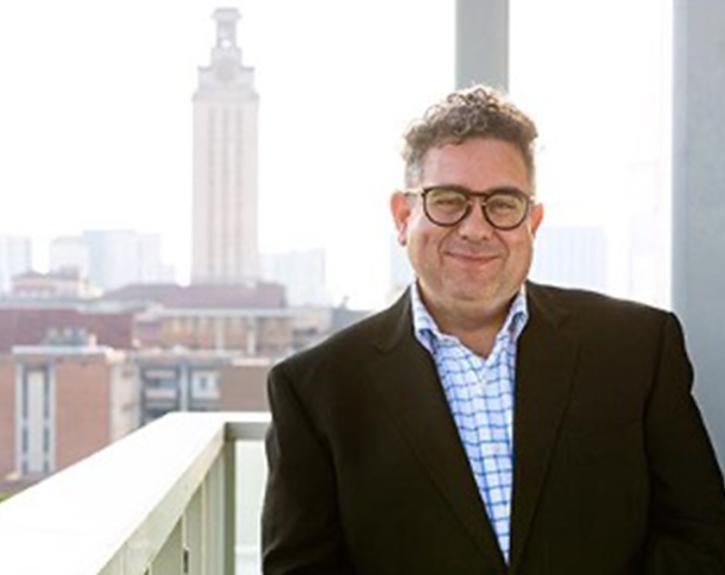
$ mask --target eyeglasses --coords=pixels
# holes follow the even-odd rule
[[[451,227],[460,223],[471,213],[474,201],[480,202],[485,220],[497,230],[511,230],[520,226],[529,214],[534,201],[530,195],[516,188],[504,188],[496,189],[490,192],[473,192],[460,186],[446,185],[407,190],[407,194],[422,195],[424,211],[430,221],[440,226]]]

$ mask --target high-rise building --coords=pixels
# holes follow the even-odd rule
[[[12,285],[12,278],[17,275],[27,272],[32,269],[32,257],[31,242],[29,238],[16,236],[0,236],[0,292],[10,292]]]
[[[211,52],[211,61],[209,66],[199,68],[198,86],[193,98],[194,112],[193,135],[194,144],[193,191],[193,234],[192,283],[235,283],[258,277],[257,221],[257,170],[258,96],[254,88],[254,69],[243,65],[241,50],[237,43],[236,28],[240,15],[236,9],[225,8],[214,11],[213,17],[216,22],[216,44]]]
[[[331,297],[326,286],[326,276],[325,253],[321,248],[312,250],[287,252],[263,255],[261,259],[261,273],[265,280],[279,283],[285,286],[288,304],[294,306],[323,306],[330,305]]]
[[[607,238],[603,229],[593,227],[575,226],[542,226],[537,233],[535,251],[530,277],[537,282],[567,287],[588,289],[603,292],[608,291],[607,256]]]
[[[50,245],[50,272],[55,273],[66,273],[73,269],[79,274],[80,278],[90,280],[92,285],[105,290],[115,289],[130,284],[175,282],[175,274],[173,268],[162,263],[161,252],[161,238],[160,234],[141,233],[130,230],[93,230],[83,232],[82,236],[63,236],[55,238]]]
[[[73,269],[77,271],[81,278],[88,279],[89,275],[90,259],[89,248],[86,241],[81,236],[61,236],[53,239],[50,245],[49,256],[50,272],[58,272]]]
[[[115,289],[129,284],[174,282],[174,270],[162,263],[160,235],[141,233],[129,230],[95,230],[84,232],[81,239],[87,248],[88,258],[88,276],[92,284],[106,290]]]

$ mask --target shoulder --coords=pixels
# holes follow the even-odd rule
[[[642,404],[663,371],[663,362],[670,361],[677,365],[683,382],[689,382],[687,353],[681,326],[673,313],[644,304],[611,297],[588,291],[532,285],[527,295],[530,304],[530,322],[524,333],[526,337],[521,344],[535,350],[546,348],[541,338],[562,336],[570,345],[569,350],[576,350],[578,370],[582,380],[589,383],[583,387],[589,390],[605,389],[619,399],[637,397]],[[599,391],[591,391],[591,397],[599,397],[604,406],[608,398],[598,395]],[[665,369],[674,373],[674,369]],[[599,387],[603,381],[606,385]]]
[[[291,379],[308,378],[330,374],[339,377],[350,372],[358,371],[378,354],[379,348],[401,324],[408,320],[409,310],[409,298],[406,291],[391,307],[374,314],[334,334],[321,343],[289,357],[277,364],[272,371],[272,375],[283,375]]]
[[[662,321],[672,313],[640,302],[612,297],[598,292],[581,289],[564,288],[527,282],[527,291],[529,300],[534,302],[535,307],[555,308],[563,312],[575,315],[583,315],[590,318],[612,319],[616,320],[622,318],[636,318],[648,321]]]
[[[621,299],[586,290],[564,288],[528,283],[527,290],[529,303],[534,313],[557,316],[583,334],[591,334],[601,338],[611,339],[618,338],[631,340],[635,337],[648,340],[658,340],[666,327],[673,326],[679,330],[679,322],[671,312],[638,302]]]
[[[335,334],[322,343],[290,357],[275,365],[268,377],[267,392],[272,413],[279,412],[283,405],[297,405],[306,412],[317,429],[324,429],[328,423],[323,423],[330,417],[343,417],[350,412],[340,406],[346,406],[355,412],[369,399],[368,391],[370,380],[369,373],[373,372],[375,364],[383,357],[382,348],[394,332],[409,323],[409,299],[405,295],[391,308],[373,315]]]

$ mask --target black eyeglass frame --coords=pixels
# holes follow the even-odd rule
[[[497,188],[488,192],[478,192],[472,191],[462,186],[452,185],[437,185],[406,190],[406,194],[422,196],[424,212],[429,221],[443,227],[453,227],[459,224],[469,216],[473,208],[472,198],[480,198],[478,201],[481,206],[482,213],[486,221],[497,230],[508,231],[518,228],[529,216],[535,200],[531,195],[515,187],[507,187]],[[466,197],[467,205],[460,218],[451,223],[447,222],[443,223],[436,220],[429,213],[427,201],[427,195],[433,190],[445,189],[458,192]],[[521,218],[515,225],[501,226],[493,222],[488,215],[486,208],[487,201],[492,197],[501,195],[518,197],[524,200],[527,206]]]

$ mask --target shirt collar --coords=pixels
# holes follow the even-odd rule
[[[422,300],[417,281],[413,281],[410,288],[414,333],[419,342],[431,352],[433,351],[433,342],[447,339],[456,338],[441,331],[439,327]],[[528,310],[525,287],[523,283],[510,306],[505,320],[496,337],[496,341],[506,338],[511,342],[515,344],[523,331],[528,321]]]

